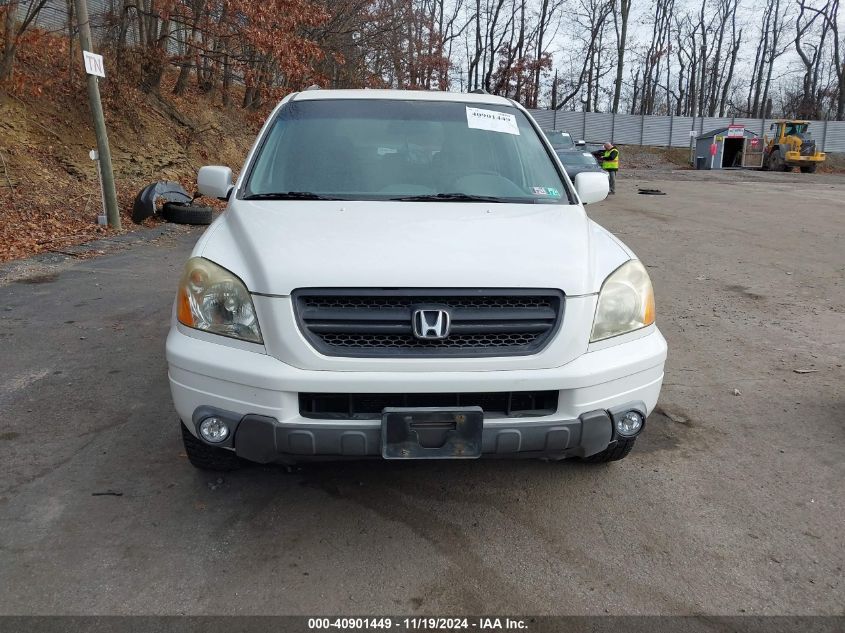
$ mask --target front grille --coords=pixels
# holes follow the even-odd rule
[[[800,150],[800,155],[814,155],[816,151],[816,142],[813,140],[803,140]]]
[[[383,408],[390,407],[457,407],[480,406],[488,417],[536,417],[554,414],[557,410],[558,400],[558,391],[524,391],[518,392],[409,394],[347,394],[325,393],[299,393],[300,415],[307,418],[318,419],[381,419]]]
[[[528,355],[536,353],[545,347],[559,327],[564,307],[564,294],[557,290],[491,289],[416,289],[394,290],[370,289],[304,289],[292,293],[298,323],[307,340],[321,353],[331,356],[362,357],[455,357]],[[416,309],[444,310],[450,319],[449,335],[439,341],[415,337],[412,321]]]

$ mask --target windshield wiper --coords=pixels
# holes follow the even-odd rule
[[[415,195],[391,198],[391,200],[400,201],[419,201],[450,202],[454,201],[461,202],[482,202],[505,203],[509,200],[492,196],[484,196],[461,193],[444,193],[420,195]]]
[[[244,197],[245,200],[342,200],[343,198],[328,196],[305,191],[290,191],[286,192],[281,192],[259,193],[251,194]]]

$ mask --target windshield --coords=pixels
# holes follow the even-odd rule
[[[544,130],[544,133],[554,149],[572,149],[575,145],[570,135],[567,133],[554,130]]]
[[[561,161],[565,165],[597,165],[597,161],[592,154],[584,152],[559,152],[558,155]]]
[[[516,107],[492,105],[475,105],[457,102],[372,99],[367,100],[329,99],[288,102],[280,111],[254,159],[242,196],[248,198],[294,197],[304,199],[396,200],[400,199],[548,203],[568,203],[566,187],[528,118]]]

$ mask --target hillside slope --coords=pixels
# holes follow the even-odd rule
[[[35,45],[20,51],[15,87],[0,97],[0,262],[77,244],[115,231],[95,225],[101,202],[95,163],[89,159],[89,151],[96,147],[82,72],[69,73],[67,55],[41,53]],[[260,125],[264,113],[248,112],[236,107],[224,108],[217,99],[191,89],[183,98],[170,95],[175,72],[166,77],[159,96],[141,93],[130,78],[108,70],[115,67],[107,60],[107,78],[101,84],[124,231],[136,229],[129,216],[133,199],[142,186],[159,179],[179,180],[190,190],[198,167],[207,164],[224,164],[239,169]]]

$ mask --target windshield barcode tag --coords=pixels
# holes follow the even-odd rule
[[[466,105],[466,113],[469,128],[491,131],[516,135],[520,134],[515,115],[491,110],[470,107]]]

